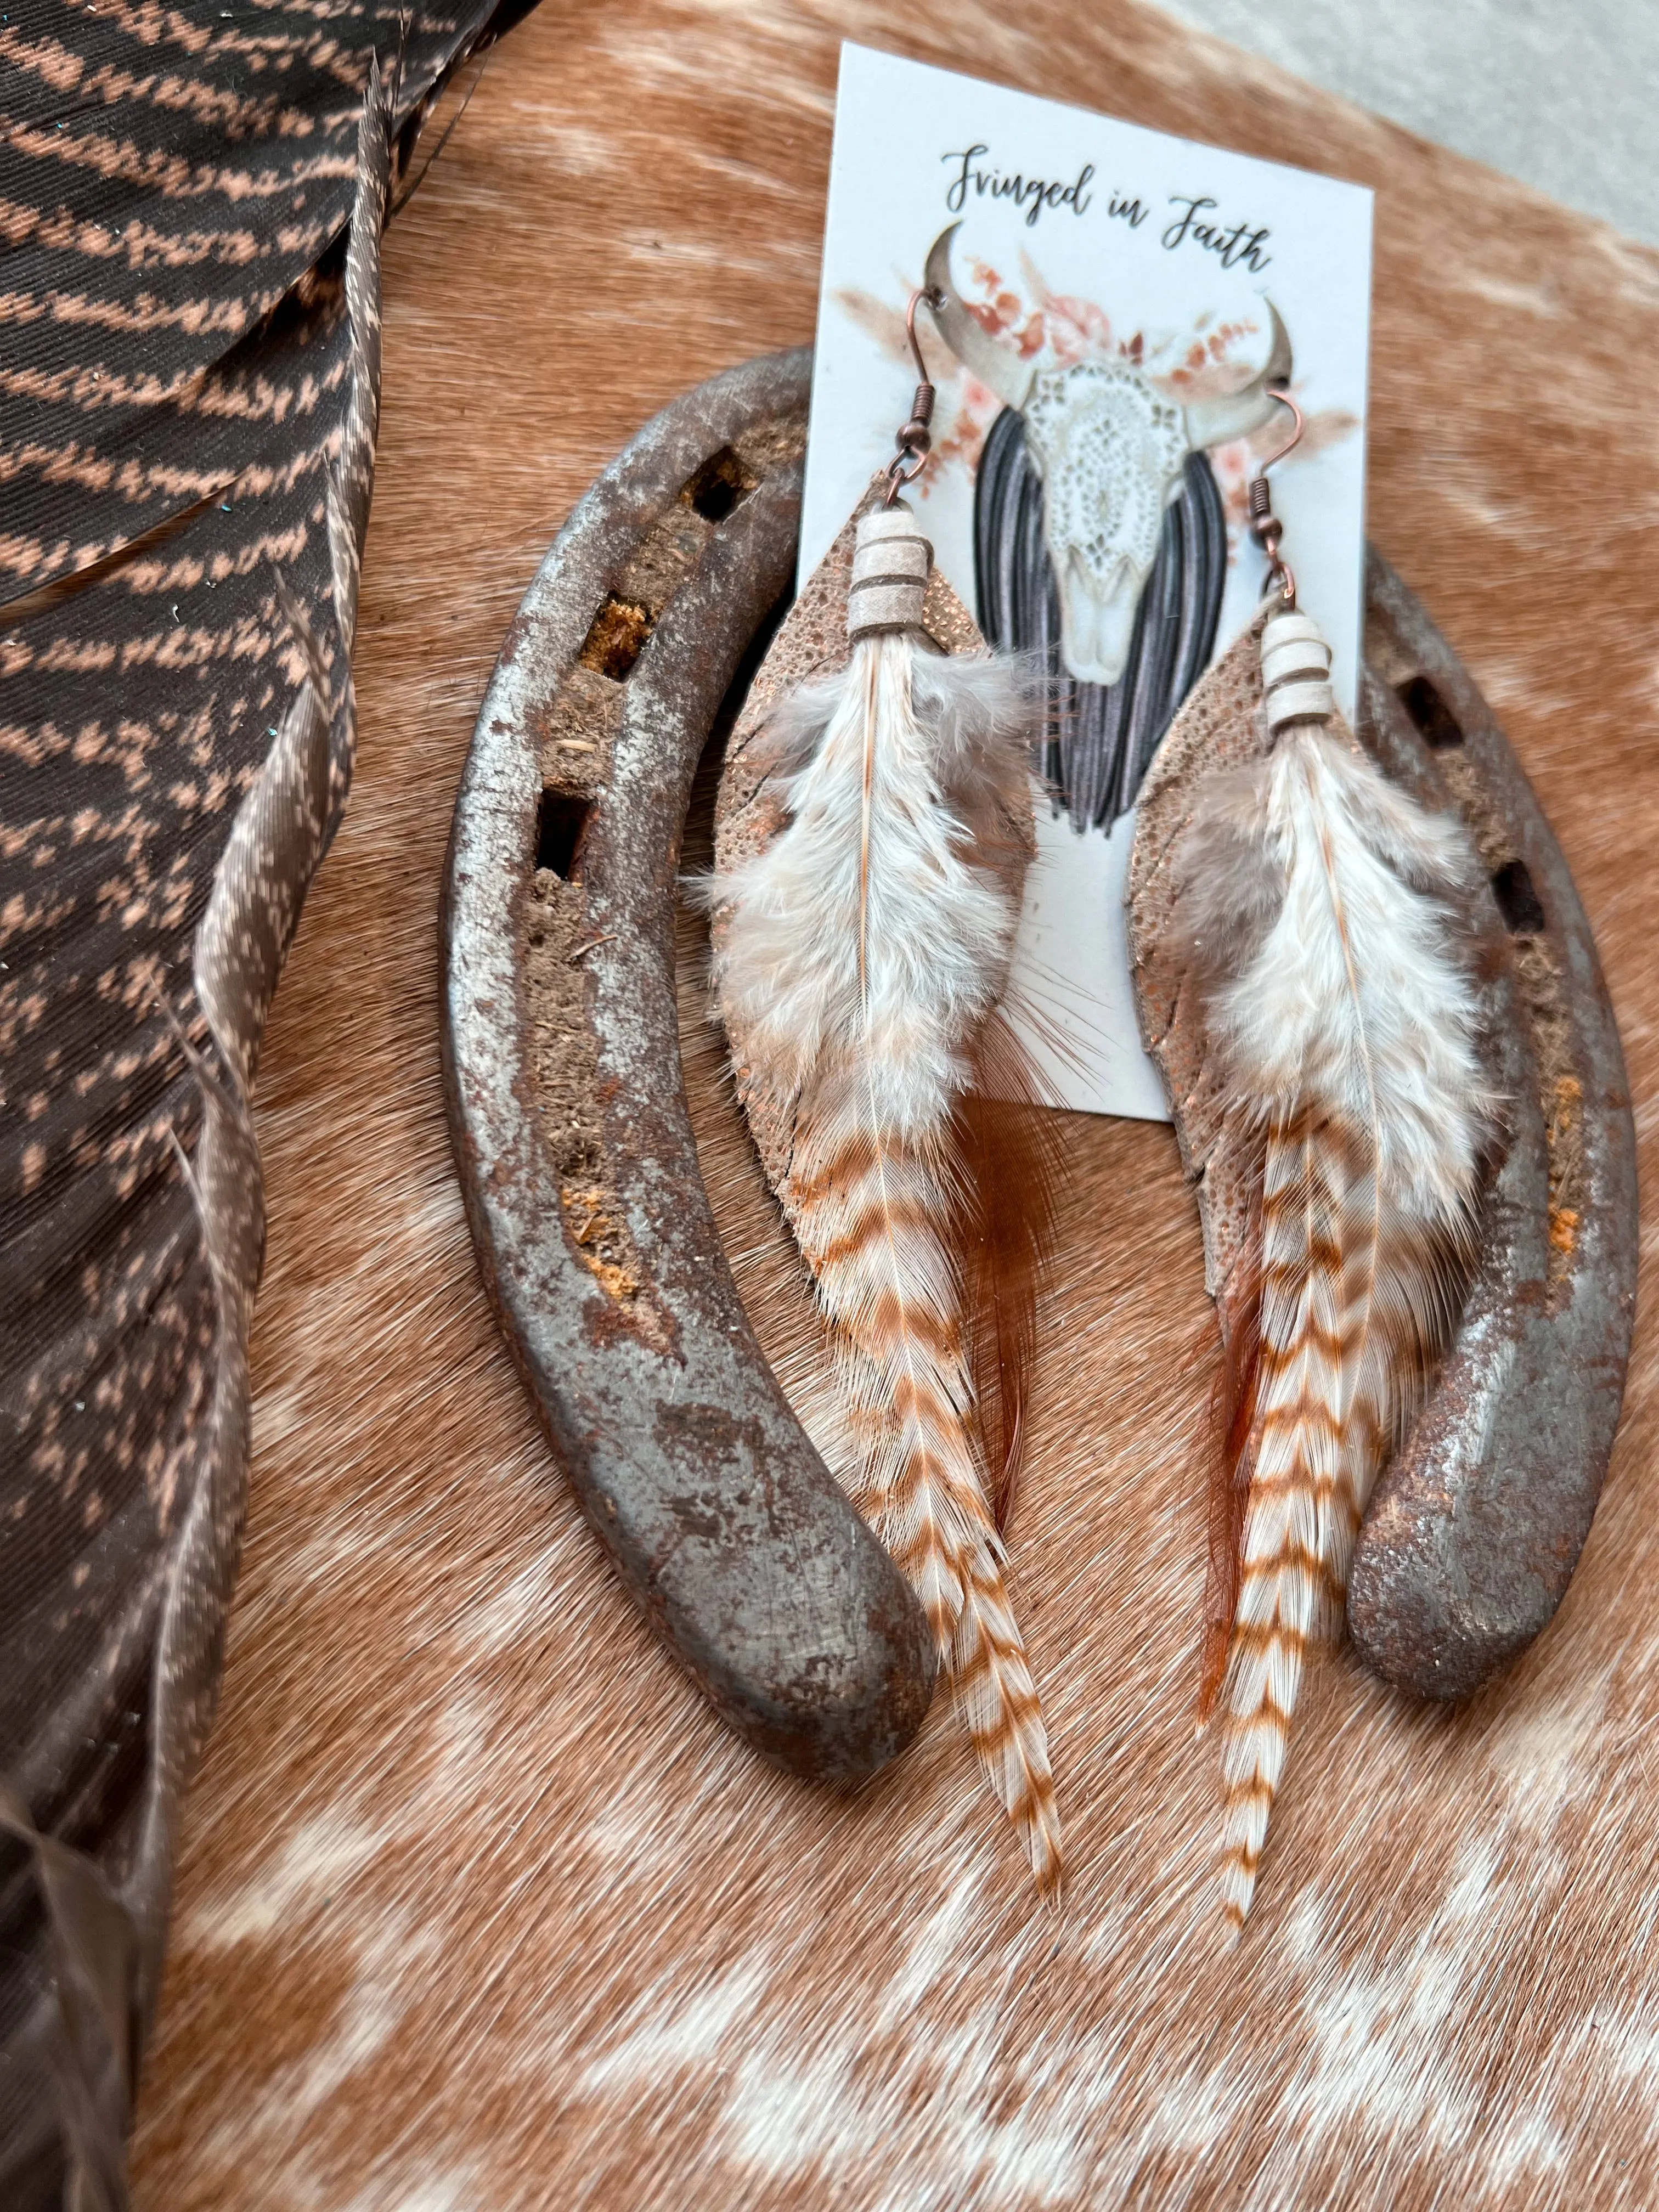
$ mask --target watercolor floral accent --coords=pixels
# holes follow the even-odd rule
[[[1116,332],[1107,313],[1093,301],[1053,291],[1028,253],[1020,252],[1018,287],[986,260],[974,259],[961,298],[989,334],[1030,360],[1042,356],[1046,365],[1064,368],[1086,358],[1124,359],[1144,369],[1158,387],[1182,403],[1227,395],[1253,374],[1263,326],[1250,319],[1218,321],[1208,312],[1183,331]],[[939,387],[934,447],[915,488],[925,499],[938,473],[955,466],[975,473],[987,435],[1004,404],[939,344],[924,337],[924,351]],[[1273,453],[1283,434],[1272,423],[1254,436],[1212,449],[1209,455],[1225,507],[1230,561],[1235,558],[1247,511],[1247,487],[1259,453]],[[909,366],[903,313],[866,291],[848,289],[836,294],[837,305],[891,360]],[[1315,456],[1356,433],[1358,419],[1348,410],[1328,409],[1308,415],[1301,443],[1285,465]]]

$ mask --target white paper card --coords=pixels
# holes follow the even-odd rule
[[[1363,187],[1197,144],[848,44],[843,46],[826,228],[802,530],[800,577],[810,575],[892,447],[917,382],[902,319],[933,244],[951,224],[950,280],[979,333],[957,324],[964,365],[924,307],[917,327],[938,396],[933,459],[910,495],[946,575],[994,642],[1049,654],[1067,742],[1050,744],[1012,982],[1027,1044],[1060,1103],[1088,1110],[1165,1119],[1162,1087],[1137,1038],[1121,908],[1136,788],[1158,736],[1203,665],[1224,651],[1259,604],[1266,568],[1245,527],[1248,476],[1283,443],[1291,417],[1263,393],[1276,313],[1293,356],[1290,386],[1307,419],[1302,443],[1270,476],[1301,602],[1333,644],[1337,698],[1352,719],[1360,645],[1371,197]]]

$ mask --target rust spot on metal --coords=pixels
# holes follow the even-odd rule
[[[603,1121],[598,1104],[599,1056],[590,1020],[587,988],[576,955],[582,951],[586,896],[580,886],[547,868],[537,868],[532,877],[523,954],[524,1003],[530,1015],[532,1064],[537,1114],[548,1166],[556,1178],[564,1231],[579,1261],[612,1300],[636,1300],[643,1273],[617,1193],[607,1176]]]
[[[612,594],[606,597],[595,617],[579,654],[580,665],[615,682],[622,682],[630,673],[651,634],[654,618],[645,605]]]
[[[617,1301],[634,1299],[640,1288],[640,1279],[631,1262],[633,1256],[624,1227],[610,1209],[615,1204],[611,1194],[600,1186],[579,1187],[565,1184],[561,1188],[561,1200],[572,1241],[583,1261],[610,1297]]]
[[[711,525],[723,521],[740,501],[757,487],[757,477],[729,445],[710,456],[681,489],[680,498]]]

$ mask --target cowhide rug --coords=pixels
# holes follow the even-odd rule
[[[517,30],[386,250],[385,416],[360,632],[361,758],[349,817],[307,910],[260,1072],[270,1252],[256,1326],[252,1501],[219,1722],[188,1811],[167,1988],[139,2115],[138,2200],[161,2212],[483,2212],[599,2208],[1486,2207],[1659,2203],[1659,1524],[1652,1282],[1645,1284],[1623,1432],[1583,1566],[1558,1621],[1507,1682],[1454,1714],[1407,1705],[1339,1658],[1301,1720],[1255,1915],[1236,1954],[1213,1947],[1216,1753],[1192,1737],[1203,1557],[1201,1449],[1212,1353],[1197,1222],[1165,1127],[1090,1123],[1048,1327],[1030,1461],[1012,1528],[1019,1604],[1049,1718],[1073,1870],[1063,1916],[1041,1911],[940,1699],[917,1747],[863,1791],[826,1795],[769,1771],[714,1723],[622,1597],[550,1464],[479,1288],[451,1161],[437,1065],[437,906],[441,856],[470,727],[507,623],[550,538],[595,470],[666,399],[719,367],[811,336],[838,38],[842,33],[1173,131],[1362,179],[1378,191],[1370,527],[1481,682],[1536,782],[1595,921],[1630,1063],[1648,1187],[1657,1188],[1654,846],[1659,838],[1658,256],[1125,0],[830,3],[562,0]],[[689,987],[690,1082],[723,1223],[769,1344],[798,1340],[799,1301]]]

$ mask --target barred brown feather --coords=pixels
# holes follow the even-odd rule
[[[854,1494],[921,1600],[970,1735],[994,1790],[1023,1835],[1039,1886],[1052,1888],[1060,1874],[1059,1825],[1041,1709],[1004,1579],[1002,1545],[989,1504],[965,1338],[961,1267],[953,1249],[956,1171],[948,1133],[911,1144],[872,1113],[869,1086],[856,1066],[823,1079],[798,1118],[796,1153],[782,1197],[836,1339],[838,1371],[859,1452]]]

